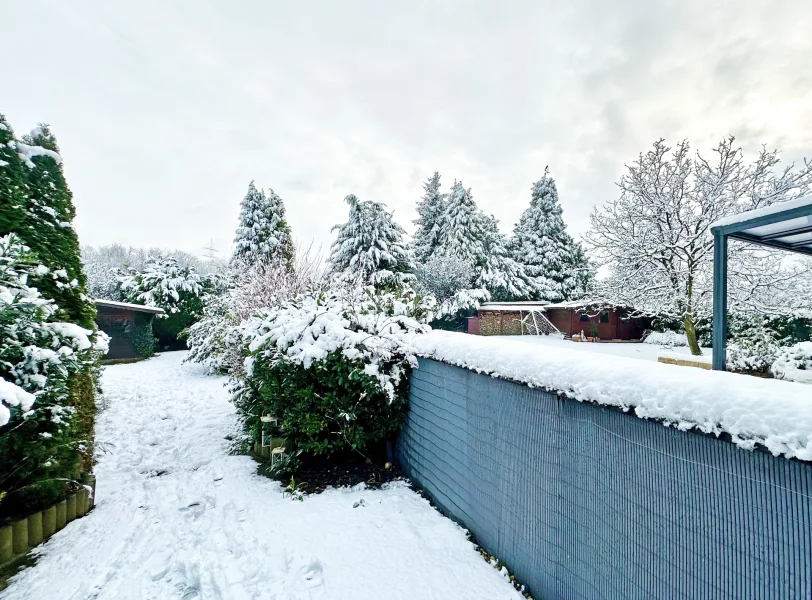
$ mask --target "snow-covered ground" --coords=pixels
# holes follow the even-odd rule
[[[184,353],[169,353],[142,363],[107,367],[103,382],[109,407],[99,415],[97,434],[99,452],[97,506],[86,518],[75,521],[38,549],[39,561],[15,577],[0,598],[27,600],[185,600],[414,599],[521,599],[503,576],[480,557],[461,528],[442,516],[402,482],[380,490],[331,490],[300,502],[283,497],[280,485],[256,474],[256,464],[245,456],[229,456],[227,436],[235,430],[236,418],[222,378],[208,377],[200,367],[181,364]]]
[[[695,360],[699,357],[691,357],[690,349],[686,346],[678,346],[668,347],[656,344],[642,343],[603,343],[575,342],[564,340],[562,336],[553,335],[545,336],[526,336],[491,336],[497,339],[515,340],[519,342],[547,347],[617,356],[658,362],[658,356],[678,358],[682,355]],[[812,384],[812,371],[784,367],[784,380],[801,383]],[[704,362],[710,363],[712,358],[712,348],[702,348]]]
[[[690,349],[686,346],[676,346],[672,348],[668,348],[654,344],[636,343],[605,343],[573,342],[556,335],[526,336],[492,336],[501,339],[508,339],[523,343],[540,345],[548,347],[626,357],[646,360],[657,361],[658,353],[665,352],[690,355]],[[711,356],[712,348],[702,348],[703,355]]]

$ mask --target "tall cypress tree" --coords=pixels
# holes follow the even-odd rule
[[[82,267],[79,240],[72,223],[75,217],[72,195],[64,176],[62,163],[56,139],[47,125],[42,124],[16,144],[25,157],[28,194],[24,226],[19,230],[20,237],[42,263],[51,269],[52,273],[37,284],[45,296],[55,299],[65,319],[91,329],[96,310],[86,295],[86,278]]]
[[[256,188],[252,180],[241,204],[240,220],[235,239],[236,248],[232,260],[242,261],[252,263],[260,259],[282,259],[289,263],[293,260],[295,251],[289,226],[285,217],[284,201],[270,188],[267,197],[263,190]]]
[[[25,224],[25,210],[28,195],[26,167],[18,153],[15,143],[14,133],[4,115],[0,112],[0,237],[12,233],[19,233]]]
[[[430,259],[437,247],[439,235],[439,221],[445,209],[446,201],[446,195],[440,192],[440,173],[436,171],[423,183],[424,193],[422,199],[417,205],[418,219],[414,221],[417,226],[413,239],[413,245],[415,260],[421,264]]]
[[[514,259],[522,265],[533,286],[533,297],[540,300],[557,301],[568,299],[578,287],[576,277],[584,265],[578,265],[584,259],[583,250],[579,250],[574,241],[566,231],[555,182],[545,169],[544,176],[532,186],[530,206],[524,211],[519,222],[515,227],[511,246]]]

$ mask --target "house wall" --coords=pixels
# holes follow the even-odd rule
[[[397,457],[406,474],[447,514],[468,528],[483,547],[503,561],[536,598],[624,600],[725,599],[795,600],[812,598],[812,465],[757,451],[746,451],[718,438],[680,430],[613,409],[570,400],[548,392],[422,358],[410,378],[410,409],[397,445]]]

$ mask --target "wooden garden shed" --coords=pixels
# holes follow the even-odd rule
[[[109,360],[135,358],[139,358],[145,354],[139,349],[138,337],[148,331],[151,337],[152,333],[151,324],[156,315],[164,314],[163,309],[149,306],[99,299],[94,299],[97,311],[95,320],[98,327],[110,337],[109,350],[105,358]]]
[[[621,307],[606,307],[590,301],[573,301],[552,304],[539,302],[495,302],[481,304],[474,324],[470,318],[468,332],[483,335],[518,335],[550,332],[544,330],[544,321],[548,322],[561,333],[567,336],[578,334],[582,331],[589,336],[595,326],[601,340],[615,340],[624,341],[639,340],[645,330],[651,328],[651,319],[643,317],[630,317],[628,309]]]

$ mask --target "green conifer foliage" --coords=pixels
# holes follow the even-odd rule
[[[14,144],[14,133],[4,115],[0,112],[0,237],[19,230],[23,227],[25,219],[25,209],[27,194],[27,177],[26,168]]]
[[[44,295],[55,300],[62,312],[61,318],[92,329],[95,308],[86,295],[86,279],[81,262],[79,241],[72,223],[75,213],[71,192],[65,179],[57,142],[47,125],[41,125],[23,138],[23,144],[17,144],[24,149],[24,145],[43,148],[49,152],[32,152],[27,165],[28,200],[24,226],[18,232],[24,242],[45,266],[53,272],[38,283]]]

